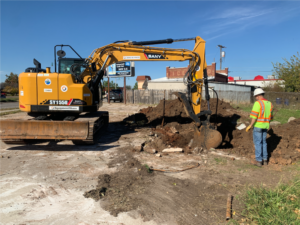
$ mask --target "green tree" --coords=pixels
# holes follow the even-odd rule
[[[126,85],[126,90],[131,90],[131,86],[130,85]]]
[[[290,59],[290,61],[284,58],[284,63],[272,63],[273,65],[273,74],[274,74],[276,78],[284,80],[285,90],[285,91],[290,92],[300,92],[300,61],[299,56],[300,58],[299,52],[297,52],[297,55],[293,55]]]
[[[138,88],[138,84],[137,81],[132,89],[134,90],[137,90]]]
[[[11,87],[12,88],[18,88],[18,74],[15,74],[11,72],[10,75],[4,75],[6,76],[6,80],[5,81],[6,85]]]
[[[116,88],[114,87],[119,88],[118,84],[113,82],[114,81],[110,81],[109,84],[110,89],[114,89]],[[107,81],[103,81],[103,87],[108,87],[108,81],[106,80]]]
[[[8,93],[13,94],[11,95],[15,95],[19,92],[18,85],[18,74],[15,74],[11,72],[10,75],[5,75],[6,77],[5,83],[4,87],[5,86],[3,90]]]

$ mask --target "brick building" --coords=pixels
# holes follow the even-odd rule
[[[148,89],[183,89],[187,87],[183,84],[183,80],[182,80],[184,76],[188,70],[189,66],[185,67],[181,67],[177,68],[173,67],[167,67],[166,70],[166,77],[156,79],[149,81],[148,82]],[[207,66],[207,73],[209,81],[215,81],[224,83],[228,83],[228,67],[223,70],[216,70],[216,63],[212,63],[212,64]]]
[[[143,84],[146,82],[151,80],[151,77],[146,75],[142,75],[144,76],[137,76],[136,80],[138,84],[138,89],[143,89]]]
[[[216,64],[214,61],[212,64],[207,66],[207,71],[208,79],[210,80],[227,83],[228,81],[228,68],[226,68],[223,70],[216,70]],[[183,78],[188,69],[189,66],[185,67],[181,67],[177,68],[173,67],[167,67],[166,70],[166,77],[169,79]]]

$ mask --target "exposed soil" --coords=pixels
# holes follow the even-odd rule
[[[141,165],[130,153],[118,157],[111,162],[110,166],[122,165],[118,172],[109,175],[105,174],[99,176],[97,188],[86,192],[84,196],[88,198],[92,198],[97,201],[101,199],[100,203],[102,207],[116,217],[121,212],[125,212],[137,210],[145,221],[153,220],[160,224],[167,221],[174,221],[174,224],[184,225],[187,224],[199,224],[210,224],[218,211],[223,211],[224,205],[228,191],[224,187],[216,186],[209,191],[209,195],[203,193],[203,191],[208,184],[203,181],[192,182],[191,180],[180,179],[167,176],[162,173],[153,171],[149,171],[145,165]],[[211,210],[207,211],[207,206],[205,202],[209,203]],[[218,196],[212,199],[210,196]]]
[[[107,174],[99,175],[98,180],[98,184],[96,188],[85,193],[84,196],[88,198],[92,198],[97,201],[101,199],[105,200],[101,202],[103,208],[111,213],[112,215],[117,216],[117,214],[121,212],[125,212],[137,209],[140,204],[141,206],[143,200],[136,197],[137,195],[141,195],[145,192],[147,187],[152,183],[153,178],[153,174],[146,166],[142,166],[138,161],[128,154],[123,156],[119,157],[111,162],[109,166],[113,168],[116,163],[124,164],[123,168],[120,172],[109,175]]]
[[[141,110],[136,119],[143,118],[144,123],[153,126],[152,131],[155,136],[148,141],[144,146],[144,150],[150,149],[154,149],[159,152],[168,147],[182,147],[185,153],[192,153],[194,149],[195,145],[188,146],[190,142],[194,137],[194,123],[186,114],[182,103],[179,99],[165,101],[164,126],[162,126],[163,114],[163,101],[160,102],[157,107],[149,107]],[[229,153],[233,153],[242,156],[254,159],[254,153],[255,149],[253,143],[252,132],[245,132],[245,129],[241,130],[236,129],[239,119],[247,124],[248,122],[248,114],[235,109],[228,103],[215,99],[210,99],[210,108],[213,113],[210,121],[222,135],[223,141],[219,149]],[[297,137],[300,135],[295,131],[300,130],[300,119],[295,120],[286,124],[272,127],[268,132],[267,141],[268,145],[269,159],[270,163],[285,165],[290,164],[300,159],[300,141]],[[207,102],[202,100],[202,110],[207,110]],[[133,116],[124,119],[129,121]],[[178,131],[174,133],[174,127]]]
[[[277,164],[285,165],[290,164],[299,160],[300,158],[300,143],[298,131],[300,130],[300,119],[297,119],[286,124],[275,126],[269,129],[267,137],[268,152],[269,156],[270,163]],[[232,148],[224,148],[221,150],[231,153],[233,153],[251,158],[254,158],[254,153],[255,149],[253,143],[252,132],[248,132],[248,133],[243,130],[233,130],[231,134],[227,134],[223,143],[225,147],[227,145],[232,145]]]

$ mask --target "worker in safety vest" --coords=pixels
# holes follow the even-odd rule
[[[254,90],[254,95],[257,101],[254,104],[250,116],[252,118],[251,123],[246,129],[247,133],[254,125],[253,134],[253,139],[255,147],[255,155],[256,161],[251,163],[261,168],[262,164],[267,165],[268,163],[268,157],[266,137],[267,137],[267,131],[270,125],[270,121],[273,120],[273,107],[272,103],[264,98],[264,92],[260,87]]]

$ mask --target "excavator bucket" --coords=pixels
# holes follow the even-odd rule
[[[191,105],[186,97],[185,93],[177,92],[173,92],[173,94],[177,96],[183,103],[186,112],[189,117],[195,121],[195,125],[194,142],[197,146],[200,146],[206,149],[215,148],[219,146],[222,142],[222,135],[216,130],[212,127],[208,121],[201,122],[197,115],[195,115],[195,114],[191,106]]]
[[[222,142],[222,135],[216,130],[211,127],[210,124],[204,124],[199,128],[201,129],[195,129],[194,137],[194,141],[197,146],[200,146],[206,149],[217,148]]]

